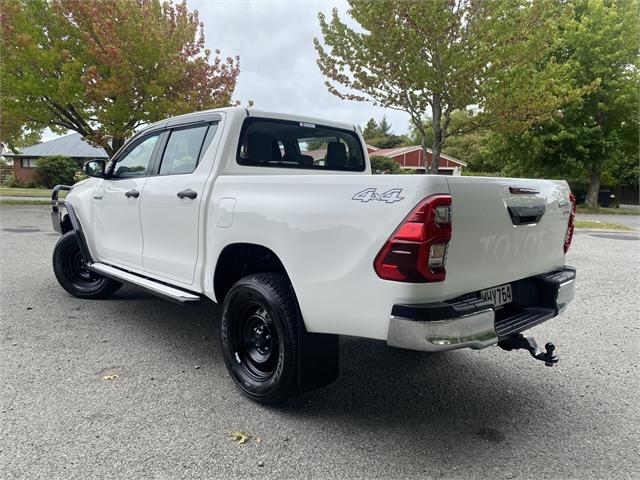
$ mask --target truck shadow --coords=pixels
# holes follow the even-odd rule
[[[478,351],[465,350],[434,354],[389,348],[384,342],[343,336],[340,347],[340,374],[336,382],[313,392],[304,393],[283,407],[274,408],[255,405],[236,392],[239,412],[260,410],[270,424],[285,416],[312,432],[330,431],[331,436],[339,436],[354,448],[364,448],[363,453],[374,451],[392,442],[404,442],[407,435],[414,439],[403,455],[409,457],[428,453],[446,455],[465,449],[476,449],[486,455],[499,445],[506,449],[522,441],[522,435],[544,440],[548,430],[553,430],[555,441],[559,443],[573,420],[567,413],[566,385],[552,379],[553,370],[531,359],[526,352],[503,352],[496,347]],[[142,337],[150,335],[167,343],[167,348],[186,357],[205,359],[202,364],[213,371],[206,386],[214,390],[231,384],[220,351],[218,334],[221,308],[212,303],[191,307],[173,305],[136,290],[124,288],[113,298],[128,315],[120,320]],[[370,436],[369,447],[360,445],[364,431]],[[596,412],[574,412],[580,415],[595,415]],[[396,461],[413,461],[413,458],[397,458]],[[550,444],[539,448],[553,448]],[[539,423],[543,412],[544,423]]]

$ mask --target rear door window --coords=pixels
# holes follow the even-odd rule
[[[237,153],[237,162],[241,165],[320,170],[365,171],[364,154],[357,134],[353,131],[302,122],[276,120],[253,117],[245,120]]]
[[[204,124],[199,126],[176,129],[172,130],[166,145],[162,159],[159,172],[160,175],[188,174],[193,172],[197,166],[203,149],[203,144],[207,133],[208,129],[213,128],[215,129],[215,125]]]

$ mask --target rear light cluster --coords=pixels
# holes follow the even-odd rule
[[[452,236],[451,219],[451,197],[447,195],[434,195],[424,199],[405,219],[392,235],[376,257],[374,264],[375,270],[379,277],[386,280],[417,283],[444,281],[446,274],[445,266],[448,244]]]
[[[576,205],[576,197],[570,192],[569,197],[571,206],[571,210],[569,215],[568,226],[565,240],[564,245],[564,252],[566,253],[571,245],[575,227]]]

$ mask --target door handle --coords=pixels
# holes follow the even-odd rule
[[[132,198],[138,198],[140,194],[140,192],[135,189],[134,189],[127,191],[124,195],[128,198],[134,197]]]
[[[190,189],[186,189],[177,193],[178,198],[182,199],[184,198],[195,199],[197,196],[197,192],[194,191]]]

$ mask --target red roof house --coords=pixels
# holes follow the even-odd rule
[[[367,150],[370,157],[379,156],[385,156],[394,159],[404,169],[415,170],[419,173],[424,173],[424,153],[421,146],[396,147],[383,149],[367,145]],[[466,162],[462,161],[441,153],[439,164],[439,173],[443,175],[460,175],[463,168],[467,166]],[[427,148],[428,161],[431,162],[432,156],[432,150]]]

